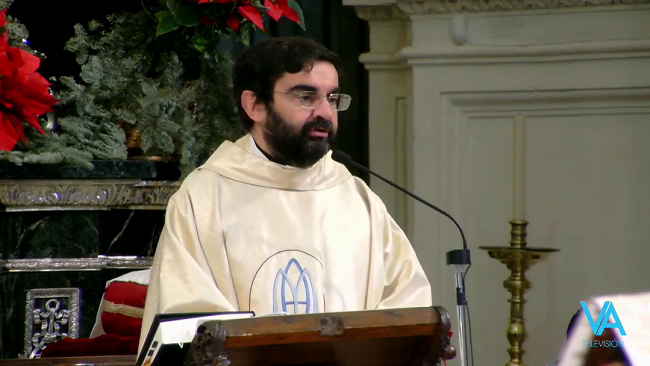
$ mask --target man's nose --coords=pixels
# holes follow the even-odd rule
[[[325,98],[321,100],[321,101],[315,109],[313,113],[314,118],[319,117],[328,121],[331,121],[334,111],[327,98]]]

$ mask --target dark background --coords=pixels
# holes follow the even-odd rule
[[[340,82],[344,92],[351,95],[353,102],[348,110],[339,114],[339,130],[336,147],[348,153],[355,161],[368,166],[368,118],[367,73],[362,64],[358,63],[359,55],[369,50],[369,30],[366,22],[358,18],[353,7],[344,7],[341,0],[297,0],[303,10],[305,21],[306,31],[302,30],[298,25],[284,18],[277,23],[271,19],[266,19],[265,29],[268,33],[256,32],[250,36],[251,45],[267,37],[297,35],[312,38],[339,55],[342,59],[343,69],[340,74]],[[29,42],[32,49],[45,54],[46,58],[42,64],[40,72],[46,78],[67,75],[77,75],[80,69],[73,54],[64,50],[65,42],[74,36],[73,26],[78,23],[85,25],[92,20],[104,20],[106,15],[121,11],[136,11],[142,8],[141,2],[136,0],[122,0],[100,1],[76,0],[57,1],[47,0],[16,0],[7,12],[26,26],[30,34]],[[224,39],[222,43],[223,49],[229,51],[233,57],[237,57],[246,46],[230,39]],[[367,175],[359,171],[351,171],[367,181]]]

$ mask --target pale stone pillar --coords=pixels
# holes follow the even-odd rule
[[[356,7],[357,15],[368,22],[371,29],[370,52],[362,55],[360,60],[369,72],[369,152],[371,169],[403,186],[409,186],[408,176],[409,172],[408,141],[410,141],[410,105],[412,87],[410,68],[399,56],[399,52],[410,45],[410,31],[408,17],[394,4],[373,5]],[[370,185],[383,200],[396,221],[408,232],[408,216],[407,201],[403,194],[372,176]]]

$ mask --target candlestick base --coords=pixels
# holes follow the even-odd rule
[[[524,319],[524,294],[532,285],[525,275],[526,271],[533,265],[544,260],[548,254],[559,251],[560,249],[527,247],[525,239],[527,222],[523,220],[512,220],[511,225],[511,235],[510,246],[496,247],[480,247],[480,249],[487,251],[490,257],[498,260],[505,265],[511,272],[510,276],[503,282],[504,287],[511,293],[511,298],[507,301],[511,304],[509,324],[507,330],[507,337],[510,344],[508,351],[510,359],[506,366],[524,366],[523,356],[525,352],[522,346],[527,337]]]

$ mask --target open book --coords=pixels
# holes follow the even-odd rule
[[[633,294],[621,294],[595,297],[585,302],[585,307],[571,336],[567,341],[558,366],[590,366],[605,359],[605,364],[617,365],[644,366],[650,365],[650,334],[647,329],[650,325],[650,293],[637,293]]]
[[[221,312],[219,313],[185,313],[157,314],[154,318],[151,326],[139,355],[135,366],[154,366],[163,365],[183,364],[190,344],[196,333],[197,328],[206,321],[250,318],[254,316],[254,312]]]

